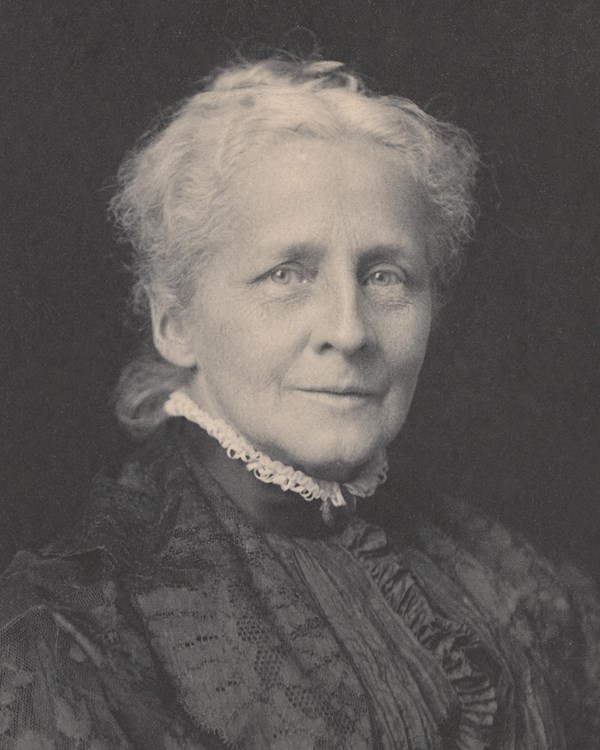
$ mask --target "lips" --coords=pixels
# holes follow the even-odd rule
[[[375,393],[360,389],[347,389],[323,388],[324,389],[318,388],[320,389],[303,389],[309,392],[322,393],[333,395],[343,395],[366,396],[371,396]]]
[[[329,395],[338,396],[371,397],[381,396],[382,390],[380,390],[358,386],[346,386],[342,387],[338,386],[325,386],[323,387],[297,388],[301,391],[311,393],[319,393]]]

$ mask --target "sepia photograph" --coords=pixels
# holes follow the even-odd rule
[[[0,8],[2,207],[0,211],[2,426],[0,462],[0,750],[599,750],[600,724],[600,8],[596,2],[380,0],[102,0],[7,1]]]

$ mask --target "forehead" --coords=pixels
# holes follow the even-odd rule
[[[310,239],[303,236],[312,232],[340,231],[369,233],[374,244],[398,241],[399,235],[409,235],[412,241],[424,240],[428,222],[427,201],[406,160],[396,150],[368,141],[356,140],[328,141],[295,136],[249,156],[235,175],[229,192],[236,228],[249,238],[259,235],[266,241],[280,239],[282,234],[290,241],[296,233],[299,241]]]

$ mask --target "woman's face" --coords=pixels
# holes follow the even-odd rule
[[[238,173],[230,196],[235,210],[228,228],[228,242],[210,257],[199,276],[195,300],[181,325],[188,352],[197,367],[190,394],[209,414],[226,420],[254,445],[272,457],[319,477],[340,481],[348,479],[399,431],[407,415],[426,348],[431,318],[430,278],[426,256],[427,232],[427,207],[414,181],[398,156],[380,146],[357,141],[333,143],[297,137],[277,146]]]

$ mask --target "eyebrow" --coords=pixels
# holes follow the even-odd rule
[[[320,246],[308,243],[300,243],[298,244],[293,244],[281,247],[276,246],[272,249],[272,262],[286,261],[291,262],[298,260],[304,260],[308,259],[317,261],[324,254],[324,250]]]
[[[376,261],[395,261],[400,258],[404,258],[408,259],[414,255],[406,245],[398,244],[385,244],[378,245],[368,249],[365,253],[361,254],[361,261],[369,263]]]
[[[364,252],[359,253],[359,261],[361,265],[381,261],[393,262],[401,258],[409,259],[414,255],[407,246],[399,244],[384,244],[371,247]],[[282,260],[291,261],[305,259],[319,260],[323,255],[325,250],[320,246],[307,243],[300,243],[286,246],[273,248],[272,257],[274,261]]]

